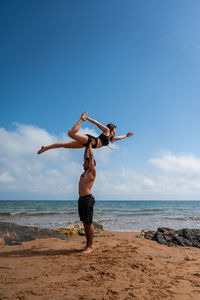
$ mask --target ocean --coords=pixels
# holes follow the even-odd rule
[[[94,208],[94,221],[103,225],[107,230],[118,231],[139,231],[143,229],[150,229],[155,230],[159,227],[169,227],[174,229],[189,228],[195,228],[200,229],[200,201],[125,201],[96,201]],[[77,208],[77,201],[8,201],[0,200],[0,221],[5,222],[13,222],[22,225],[35,226],[53,229],[53,228],[66,227],[79,220]]]

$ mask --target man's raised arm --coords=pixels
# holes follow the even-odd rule
[[[84,156],[84,162],[88,157],[88,147],[85,147]]]
[[[95,174],[96,172],[95,164],[94,157],[94,156],[91,144],[91,142],[88,147],[89,159],[89,166],[90,170],[94,172]]]

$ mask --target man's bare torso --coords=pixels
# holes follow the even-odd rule
[[[90,170],[89,168],[88,170],[87,170],[81,175],[79,183],[79,196],[82,197],[86,195],[87,195],[91,194],[91,190],[95,180],[96,175],[95,177]]]

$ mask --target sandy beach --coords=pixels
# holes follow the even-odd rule
[[[54,238],[48,239],[39,239],[29,242],[25,242],[21,245],[17,246],[5,246],[1,240],[0,251],[0,299],[68,299],[72,300],[83,299],[155,299],[200,299],[200,250],[196,248],[182,247],[169,247],[161,245],[154,241],[143,239],[137,237],[138,233],[126,232],[112,232],[112,236],[100,237],[95,237],[95,248],[93,253],[89,254],[84,254],[79,251],[85,244],[85,236],[73,236],[67,241]]]

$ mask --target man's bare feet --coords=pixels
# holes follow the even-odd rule
[[[87,254],[93,252],[93,247],[86,247],[85,250],[84,250],[81,252]]]
[[[83,112],[81,116],[81,120],[84,121],[85,121],[87,116],[88,112]]]
[[[85,250],[88,248],[87,244],[85,247],[80,250],[80,252],[86,251]]]
[[[45,150],[46,152],[46,147],[44,146],[40,147],[42,148],[36,153],[39,154],[40,154],[44,152]]]

